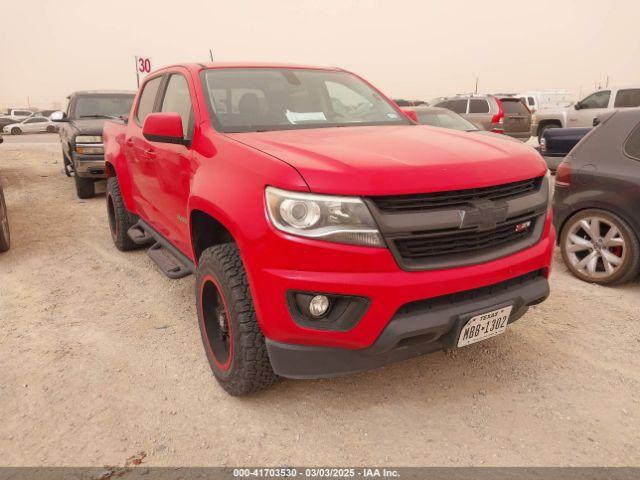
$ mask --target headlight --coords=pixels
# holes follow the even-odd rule
[[[287,191],[271,187],[266,187],[266,201],[268,214],[271,222],[277,229],[295,235],[327,241],[366,246],[383,247],[384,243],[375,223],[367,207],[361,199],[354,197],[347,197],[311,194]]]
[[[75,137],[75,142],[78,143],[102,143],[103,141],[102,136],[93,136],[83,135],[79,135]]]
[[[537,124],[538,122],[537,115],[533,114],[532,113],[531,121],[533,124]]]

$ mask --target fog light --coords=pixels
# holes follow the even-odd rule
[[[312,316],[316,317],[320,317],[325,314],[328,310],[329,306],[329,300],[326,296],[322,295],[316,295],[310,300],[309,307],[309,311]]]

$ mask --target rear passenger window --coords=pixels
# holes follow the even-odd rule
[[[182,120],[183,132],[185,138],[190,138],[190,123],[192,111],[192,103],[187,81],[183,75],[175,74],[170,77],[165,93],[160,112],[174,112],[179,114]]]
[[[457,113],[462,114],[466,114],[467,110],[467,99],[458,99],[447,102],[450,104],[445,108],[447,108]]]
[[[142,125],[148,114],[152,112],[155,102],[156,97],[162,78],[161,76],[148,81],[144,86],[138,104],[136,115],[138,122]]]
[[[490,109],[487,101],[479,99],[471,99],[469,106],[469,113],[489,113]]]
[[[614,108],[633,107],[640,107],[640,89],[623,89],[618,91],[615,99]]]
[[[627,155],[636,159],[640,160],[640,123],[632,133],[628,139],[625,145],[625,151]]]
[[[531,106],[535,106],[535,99],[532,97],[528,97],[528,104]]]

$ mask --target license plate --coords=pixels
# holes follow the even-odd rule
[[[508,306],[472,317],[462,329],[459,337],[457,346],[460,347],[475,343],[503,333],[506,329],[512,306]]]

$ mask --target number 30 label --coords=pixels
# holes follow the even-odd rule
[[[141,73],[146,74],[150,73],[151,69],[151,63],[149,58],[138,58],[138,71]]]

